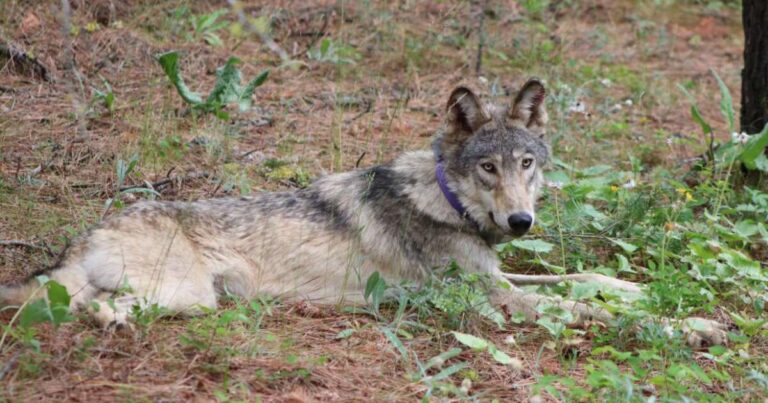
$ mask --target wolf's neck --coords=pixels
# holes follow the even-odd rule
[[[403,177],[407,179],[403,185],[403,192],[415,206],[418,211],[436,221],[456,226],[468,226],[469,222],[463,218],[458,213],[445,197],[438,184],[435,171],[436,163],[433,152],[424,150],[406,153],[394,160],[392,164],[392,169]]]

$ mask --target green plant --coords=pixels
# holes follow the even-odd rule
[[[541,13],[545,11],[549,4],[549,0],[521,0],[520,4],[528,13],[534,16],[540,16]]]
[[[222,181],[223,181],[222,188],[227,191],[237,190],[241,194],[245,195],[250,193],[252,189],[252,181],[247,172],[243,170],[239,164],[232,163],[228,163],[223,166]]]
[[[35,338],[35,333],[31,326],[41,323],[51,323],[56,328],[74,319],[70,312],[70,295],[65,287],[57,282],[50,279],[46,276],[42,275],[36,278],[40,285],[33,295],[44,289],[46,293],[46,298],[33,299],[26,300],[6,326],[0,341],[0,348],[4,349],[6,337],[14,330],[12,326],[17,320],[19,328],[15,335],[25,344],[32,346],[36,351],[40,351],[40,343]]]
[[[357,60],[361,57],[357,50],[353,47],[336,42],[329,38],[323,38],[317,47],[307,52],[308,59],[320,62],[335,64],[355,64]]]
[[[172,51],[158,55],[157,59],[171,83],[176,89],[181,98],[195,110],[213,113],[222,120],[228,120],[230,115],[222,109],[229,104],[236,103],[241,112],[248,110],[252,104],[252,97],[255,89],[264,83],[268,75],[268,69],[262,72],[245,86],[241,86],[242,72],[236,67],[241,61],[235,57],[230,57],[224,65],[216,70],[216,79],[213,89],[204,101],[201,95],[192,91],[188,88],[180,74],[178,52]]]
[[[718,146],[710,142],[715,129],[703,116],[692,96],[691,117],[705,135],[706,147],[712,150],[712,162],[702,169],[697,186],[686,185],[667,169],[649,171],[638,158],[630,158],[627,172],[606,166],[577,167],[555,159],[555,171],[546,175],[558,185],[548,190],[537,216],[541,232],[535,236],[547,241],[531,242],[525,238],[499,247],[502,254],[513,251],[518,265],[524,260],[556,273],[577,272],[587,270],[628,277],[645,283],[645,295],[638,299],[629,299],[586,284],[557,285],[540,291],[590,301],[619,314],[622,325],[609,331],[601,330],[599,337],[593,339],[593,355],[584,366],[586,377],[544,375],[534,389],[534,393],[547,393],[561,400],[609,400],[638,401],[649,394],[663,400],[705,399],[710,388],[730,382],[735,377],[753,377],[755,386],[761,382],[761,375],[746,369],[756,362],[753,356],[736,353],[766,336],[765,306],[768,301],[768,270],[765,266],[766,225],[768,197],[762,190],[748,187],[739,189],[732,179],[735,164],[752,162],[759,167],[763,148],[763,133],[748,137],[739,135]],[[680,321],[659,320],[659,317],[707,316],[726,309],[738,330],[728,334],[730,345],[713,347],[705,355],[712,365],[704,365],[692,359],[694,352],[686,345]],[[566,326],[571,319],[569,313],[542,306],[537,323],[565,347],[567,339],[580,340],[584,335]],[[731,96],[722,80],[714,74],[720,93],[720,109],[728,131],[736,125]],[[751,391],[724,390],[724,399],[738,399]],[[634,334],[621,329],[636,328]]]
[[[131,187],[125,188],[124,185],[127,178],[134,170],[138,163],[138,155],[134,154],[128,162],[122,159],[118,159],[116,166],[116,175],[117,177],[116,192],[114,197],[108,199],[105,203],[105,207],[102,218],[109,212],[110,208],[114,207],[118,209],[122,208],[124,204],[122,198],[125,194],[138,193],[148,195],[151,197],[161,196],[159,193],[150,187]]]
[[[110,84],[106,79],[102,78],[102,81],[104,85],[104,89],[102,90],[96,87],[92,87],[93,94],[91,104],[100,103],[106,108],[109,113],[114,113],[115,106],[115,102],[116,98],[113,90]]]
[[[264,162],[264,176],[268,179],[274,181],[289,181],[302,188],[307,187],[310,182],[310,176],[307,170],[301,167],[293,167],[289,162],[272,158]]]
[[[222,46],[223,42],[216,32],[227,27],[230,23],[227,21],[219,21],[220,18],[228,14],[228,9],[219,9],[207,14],[203,14],[196,16],[190,16],[189,21],[193,28],[195,38],[201,38],[210,45],[215,46]]]
[[[494,360],[503,365],[513,365],[518,367],[522,366],[517,359],[516,361],[492,343],[482,338],[468,334],[453,331],[452,333],[457,340],[458,341],[473,350],[481,352],[486,352],[490,354]]]
[[[454,395],[458,397],[466,397],[467,393],[456,387],[449,381],[451,376],[455,375],[469,366],[467,362],[460,362],[445,366],[446,362],[456,357],[462,353],[461,348],[451,348],[431,358],[425,363],[418,361],[416,362],[417,370],[411,373],[410,377],[413,381],[423,383],[427,388],[421,400],[426,401],[438,391],[443,391]],[[429,373],[436,371],[436,373],[432,374]]]
[[[184,333],[179,336],[179,340],[182,344],[205,354],[211,354],[217,358],[233,356],[242,352],[226,343],[215,343],[220,339],[224,340],[246,332],[254,332],[259,329],[263,318],[272,314],[273,301],[264,298],[247,301],[229,295],[226,299],[231,300],[235,306],[228,309],[203,309],[203,315],[198,316],[187,325]],[[224,370],[215,365],[209,368],[216,372]]]

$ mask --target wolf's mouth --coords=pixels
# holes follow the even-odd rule
[[[501,234],[507,234],[508,230],[501,225],[496,222],[495,217],[495,216],[492,211],[489,211],[488,214],[491,221],[495,227],[499,230]]]

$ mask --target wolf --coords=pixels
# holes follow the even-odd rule
[[[641,292],[640,285],[600,275],[587,273],[556,276],[535,276],[504,273],[494,244],[526,234],[535,223],[535,205],[551,153],[545,135],[548,116],[545,106],[546,90],[541,80],[529,79],[507,105],[485,104],[471,89],[461,86],[450,92],[442,125],[437,131],[430,150],[410,151],[383,165],[325,176],[301,190],[187,202],[175,201],[141,201],[102,222],[74,241],[59,265],[48,276],[66,287],[71,295],[71,310],[87,310],[99,325],[105,327],[128,325],[130,306],[138,301],[159,305],[175,313],[191,315],[216,307],[218,298],[227,293],[250,299],[263,293],[285,300],[302,300],[328,304],[362,304],[366,280],[376,272],[390,283],[424,283],[436,270],[454,262],[467,272],[488,274],[494,283],[490,299],[508,313],[520,312],[529,321],[537,320],[539,304],[551,304],[571,311],[578,322],[611,319],[611,313],[586,303],[559,300],[523,290],[523,284],[549,284],[564,281],[592,281],[629,292]],[[715,322],[697,318],[697,326],[685,326],[690,344],[725,343],[725,327]],[[20,285],[0,287],[0,303],[20,305],[41,289],[33,279]],[[110,300],[119,291],[123,296]]]

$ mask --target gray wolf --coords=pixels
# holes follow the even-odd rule
[[[87,309],[101,326],[124,324],[129,318],[127,306],[138,300],[187,315],[217,306],[217,298],[226,292],[247,298],[265,293],[286,300],[307,300],[319,303],[362,303],[366,279],[376,271],[390,283],[425,281],[433,271],[454,261],[467,272],[487,273],[496,283],[506,285],[492,289],[492,300],[510,312],[522,312],[527,320],[536,320],[538,304],[556,304],[573,312],[578,321],[610,319],[611,314],[588,304],[557,300],[525,291],[518,284],[541,284],[562,281],[593,281],[632,292],[641,291],[637,284],[598,275],[532,276],[503,273],[493,244],[525,234],[535,222],[534,206],[543,180],[542,171],[551,157],[546,138],[545,86],[534,78],[525,84],[508,105],[486,105],[467,87],[457,87],[449,96],[443,125],[436,134],[431,150],[408,152],[384,165],[326,176],[303,190],[186,202],[142,201],[107,219],[76,240],[50,278],[66,286],[72,296],[71,309]],[[723,343],[726,339],[723,326],[701,319],[698,326],[689,326],[689,342]],[[0,302],[21,305],[38,287],[33,280],[24,284],[0,289]],[[119,299],[129,304],[108,303],[108,298],[121,289],[128,294]]]

